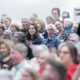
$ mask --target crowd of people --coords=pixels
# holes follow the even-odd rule
[[[51,16],[47,16],[45,20],[45,21],[39,18],[38,18],[36,14],[31,18],[27,18],[27,17],[21,19],[21,26],[18,24],[12,23],[12,19],[8,16],[7,15],[3,15],[0,20],[0,80],[80,80],[80,63],[79,65],[80,59],[80,23],[73,22],[70,18],[70,13],[67,11],[62,12],[62,16],[60,13],[61,13],[59,8],[53,8],[51,11]],[[60,21],[60,17],[62,18]]]

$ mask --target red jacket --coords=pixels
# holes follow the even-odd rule
[[[77,69],[78,65],[76,64],[72,65],[72,66],[68,68],[67,73],[67,80],[72,80],[72,77],[75,72]]]

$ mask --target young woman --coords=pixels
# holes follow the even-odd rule
[[[35,45],[38,44],[42,44],[43,40],[39,35],[37,28],[37,25],[35,24],[30,24],[29,29],[28,27],[28,32],[26,42],[28,45],[33,45],[31,44]]]
[[[10,58],[10,51],[11,47],[13,44],[11,41],[5,40],[4,41],[0,43],[0,51],[2,55],[3,59],[2,64],[2,68],[5,69],[11,69],[12,66]]]

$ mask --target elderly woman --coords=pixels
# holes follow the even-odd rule
[[[25,44],[28,48],[28,53],[27,57],[30,59],[33,57],[32,50],[29,46],[29,45],[26,44],[25,40],[25,36],[23,32],[15,32],[13,38],[14,43],[16,44],[17,43],[21,43]]]

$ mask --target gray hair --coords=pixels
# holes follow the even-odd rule
[[[11,71],[6,70],[0,70],[0,80],[12,80],[12,76],[10,72]]]
[[[72,37],[74,37],[76,42],[78,42],[80,39],[80,37],[75,33],[71,33],[68,38],[68,39]]]
[[[47,25],[47,30],[51,28],[54,30],[54,33],[58,33],[59,32],[55,25],[54,24],[51,24]]]
[[[13,49],[19,51],[21,53],[25,54],[25,56],[27,56],[28,50],[27,46],[25,44],[21,43],[17,43],[17,44],[13,46]]]
[[[49,51],[48,47],[42,44],[43,45],[39,45],[35,46],[35,49],[34,47],[33,51],[34,56],[36,54],[36,50],[40,51],[40,53],[49,53]],[[37,54],[38,54],[38,53],[37,52]]]

